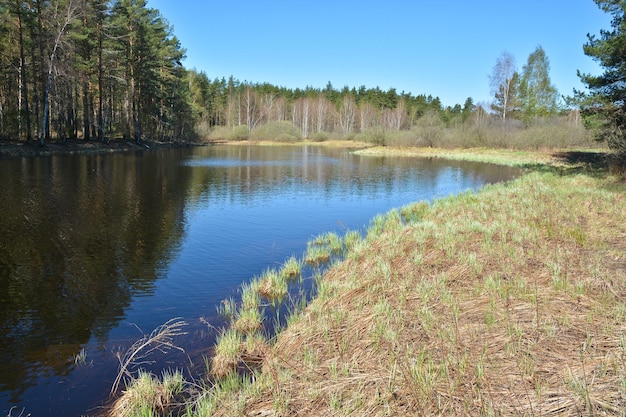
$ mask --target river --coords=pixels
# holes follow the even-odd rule
[[[271,266],[278,266],[291,256],[302,257],[311,238],[330,230],[342,235],[349,230],[364,231],[374,216],[419,200],[431,200],[515,177],[518,170],[494,165],[409,157],[357,156],[348,150],[311,146],[212,146],[129,153],[0,159],[0,411],[3,415],[62,416],[97,415],[106,401],[118,370],[118,358],[135,340],[171,318],[180,317],[188,323],[186,336],[177,342],[186,352],[154,359],[153,370],[168,368],[197,369],[215,342],[216,330],[222,323],[216,311],[223,299],[237,296],[240,285]]]

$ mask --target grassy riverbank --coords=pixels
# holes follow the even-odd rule
[[[606,174],[594,154],[566,152],[561,154],[480,150],[468,151],[418,150],[420,155],[481,160],[533,168],[520,179],[428,203],[417,203],[389,213],[367,237],[355,245],[345,261],[333,267],[319,282],[317,298],[290,319],[288,327],[257,353],[262,366],[251,376],[241,378],[233,373],[196,392],[185,410],[189,416],[280,415],[316,416],[321,415],[381,416],[394,415],[624,415],[626,404],[626,188],[624,178]],[[363,152],[397,152],[389,149],[369,150]],[[399,222],[401,216],[410,222]]]

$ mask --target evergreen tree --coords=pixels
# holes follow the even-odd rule
[[[600,66],[604,68],[604,73],[597,76],[578,72],[582,82],[587,85],[589,93],[576,92],[581,104],[582,114],[587,125],[598,129],[598,139],[607,141],[610,147],[617,150],[626,158],[626,57],[624,53],[626,42],[626,2],[617,0],[594,0],[601,9],[612,16],[611,30],[601,30],[599,37],[588,34],[588,41],[584,46],[584,53],[598,62]]]

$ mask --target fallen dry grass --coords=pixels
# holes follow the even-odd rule
[[[626,188],[622,178],[544,173],[531,173],[509,184],[490,186],[475,194],[469,193],[436,201],[426,210],[419,204],[420,220],[395,231],[385,232],[366,245],[359,245],[344,262],[332,268],[321,281],[318,297],[283,331],[265,355],[262,372],[257,374],[254,389],[241,390],[237,395],[223,396],[211,415],[288,416],[348,415],[353,416],[422,415],[626,415]]]

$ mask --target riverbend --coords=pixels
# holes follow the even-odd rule
[[[550,162],[528,164],[526,158],[516,164],[532,167],[524,176],[505,184],[486,186],[482,190],[407,206],[399,211],[415,215],[407,225],[388,215],[384,226],[355,246],[345,260],[324,274],[316,299],[291,319],[287,328],[274,339],[256,347],[261,363],[252,374],[231,373],[192,395],[185,409],[188,415],[390,415],[482,415],[486,414],[561,415],[585,414],[622,415],[625,404],[624,329],[626,286],[626,181],[588,163],[575,163],[571,153],[562,153]],[[140,398],[147,381],[163,388],[154,377],[145,377],[129,389],[115,410],[132,412],[156,404],[149,395],[140,406],[129,398]],[[238,352],[246,352],[254,338],[243,338]],[[509,154],[500,159],[516,165],[514,156]]]

